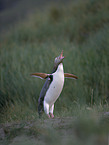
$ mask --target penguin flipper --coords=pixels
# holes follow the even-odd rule
[[[43,79],[45,79],[50,76],[50,74],[42,73],[33,73],[29,75],[36,77]]]
[[[79,78],[73,74],[68,73],[64,73],[64,77],[66,78],[77,79]]]

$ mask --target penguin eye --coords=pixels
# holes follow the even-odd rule
[[[58,58],[55,58],[55,62],[57,59]]]

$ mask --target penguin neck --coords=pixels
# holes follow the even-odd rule
[[[60,71],[58,72],[63,72],[63,65],[64,64],[60,63],[57,68],[57,72]]]
[[[59,72],[64,72],[63,65],[61,62],[57,67],[54,66],[52,73],[55,73],[56,71],[58,72],[61,71]]]

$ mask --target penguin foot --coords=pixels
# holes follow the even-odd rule
[[[51,115],[47,114],[48,118],[50,118],[50,116]]]
[[[50,112],[51,118],[54,118],[54,115],[51,113]]]

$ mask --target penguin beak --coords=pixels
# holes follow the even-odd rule
[[[63,55],[63,49],[59,57],[62,61],[65,57]]]

